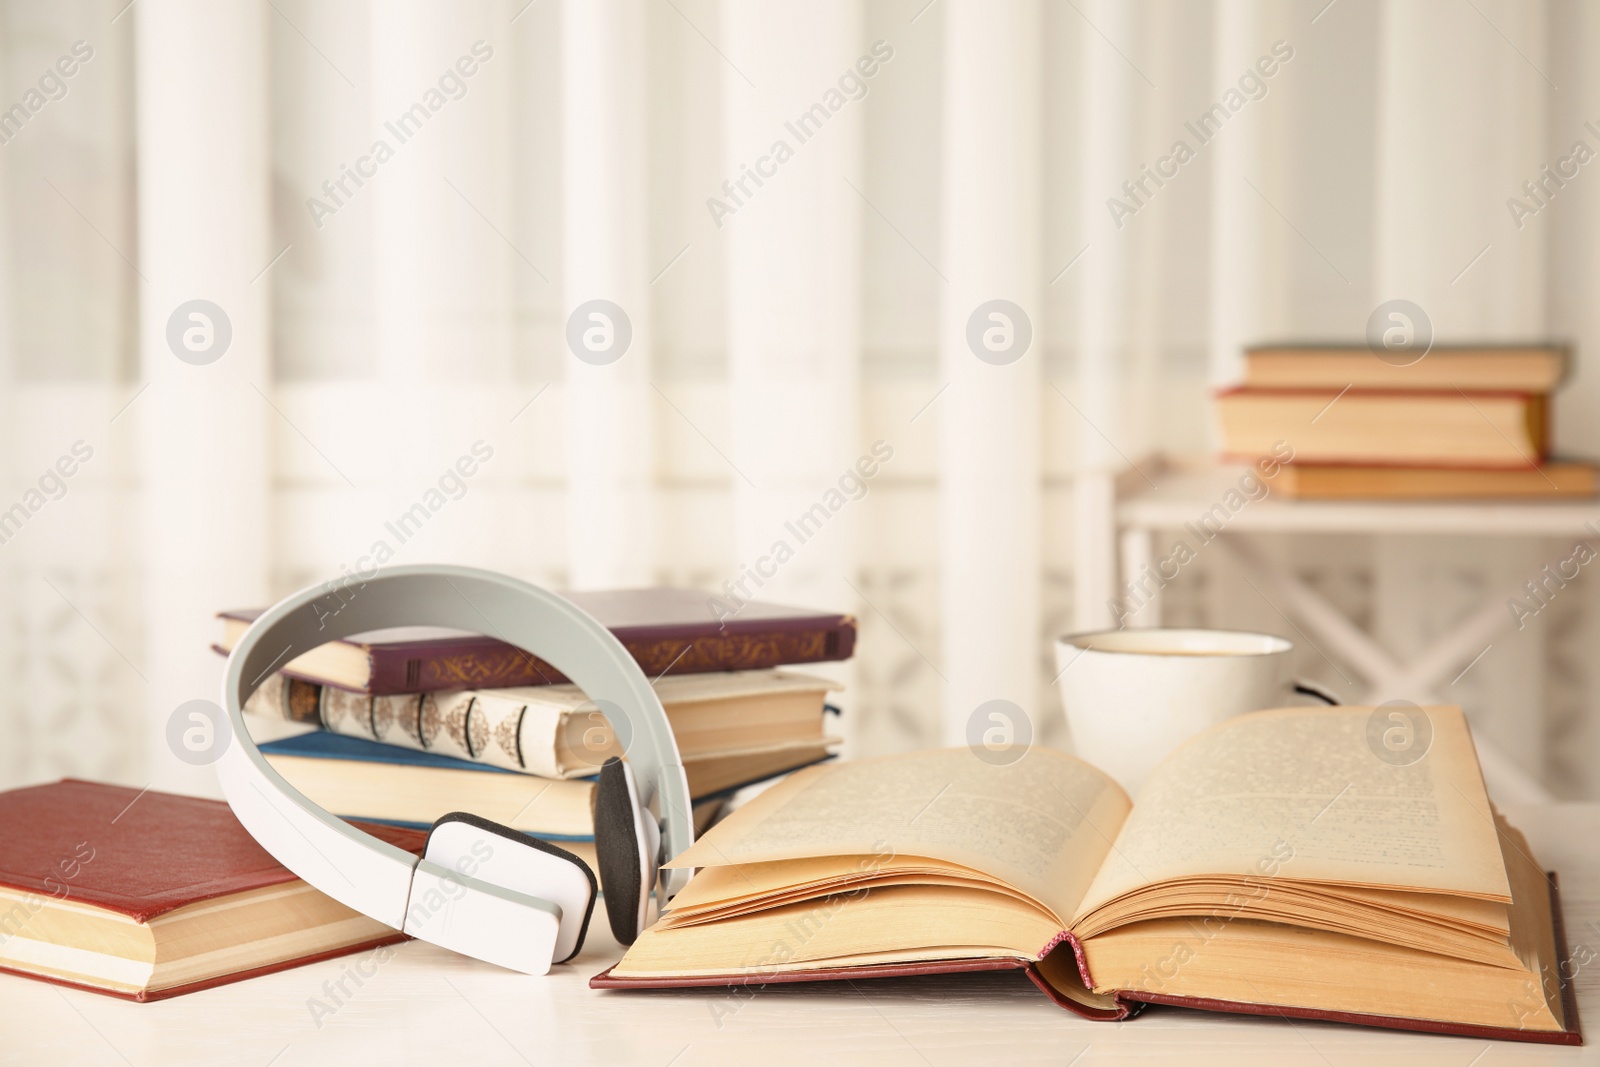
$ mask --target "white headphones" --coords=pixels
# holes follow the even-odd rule
[[[488,634],[536,655],[562,672],[608,716],[628,761],[609,760],[601,770],[596,799],[596,840],[610,924],[619,941],[629,945],[651,920],[651,891],[664,903],[687,879],[687,871],[661,871],[661,861],[688,848],[694,838],[686,776],[664,711],[648,679],[614,635],[569,600],[525,582],[482,569],[426,564],[392,568],[351,587],[305,589],[264,612],[237,643],[226,664],[222,699],[234,738],[216,765],[221,788],[240,822],[271,855],[306,882],[342,903],[407,934],[476,958],[530,974],[541,974],[580,950],[596,896],[595,876],[582,860],[544,841],[466,813],[451,813],[434,824],[421,858],[373,837],[325,811],[288,784],[267,762],[251,739],[241,712],[245,701],[269,673],[313,647],[350,635],[400,625],[433,625]]]

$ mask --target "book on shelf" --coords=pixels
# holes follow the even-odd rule
[[[1532,859],[1526,840],[1491,808],[1465,719],[1457,707],[1411,709],[1409,748],[1386,743],[1396,724],[1372,707],[1272,709],[1231,718],[1182,745],[1158,767],[1134,803],[1113,780],[1085,762],[1048,749],[1027,749],[1002,766],[957,749],[843,763],[795,773],[726,817],[669,865],[700,870],[618,964],[590,981],[597,988],[748,986],[940,972],[1021,969],[1057,1004],[1092,1019],[1121,1020],[1150,1003],[1517,1040],[1581,1044],[1553,879]]]
[[[691,589],[659,588],[562,593],[612,631],[649,677],[749,669],[849,659],[853,653],[857,625],[853,616],[754,602],[715,611],[709,595]],[[386,695],[461,689],[557,684],[567,680],[559,671],[525,651],[490,636],[446,628],[414,626],[385,629],[329,642],[292,659],[282,668],[289,676],[353,691]],[[220,612],[224,631],[216,650],[226,655],[261,611],[251,609]],[[359,583],[345,592],[358,598]]]
[[[1434,346],[1414,362],[1398,365],[1381,358],[1365,345],[1302,345],[1256,345],[1245,350],[1245,384],[1251,387],[1386,390],[1453,390],[1526,393],[1548,393],[1558,388],[1570,362],[1570,352],[1565,345],[1537,345]]]
[[[403,940],[404,935],[331,899],[295,877],[259,846],[223,802],[72,779],[0,793],[0,970],[138,1001],[155,1000]],[[427,835],[407,828],[364,826],[393,845],[420,854]]]
[[[1540,394],[1468,393],[1457,390],[1403,393],[1349,388],[1258,389],[1241,387],[1222,391],[1215,397],[1225,455],[1246,459],[1271,454],[1286,441],[1293,448],[1295,463],[1353,464],[1372,466],[1428,466],[1458,468],[1530,468],[1544,461],[1549,447],[1548,399]]]
[[[244,709],[263,717],[307,724],[337,733],[552,778],[593,776],[606,759],[624,751],[603,711],[572,684],[383,695],[357,693],[275,674],[265,678]],[[793,671],[765,669],[660,677],[652,684],[664,707],[681,755],[688,761],[720,754],[765,751],[788,747],[816,748],[828,744],[823,722],[828,692],[840,687],[831,680]]]
[[[323,731],[312,731],[260,744],[261,753],[289,784],[322,808],[346,818],[425,828],[447,813],[463,810],[550,841],[593,861],[595,778],[556,779],[544,778],[432,753],[398,748],[355,737]],[[782,745],[686,758],[684,764],[696,812],[717,812],[721,798],[743,786],[831,758],[828,738],[814,744]]]
[[[1577,499],[1596,496],[1598,472],[1593,464],[1574,462],[1550,462],[1534,468],[1493,470],[1434,467],[1395,467],[1291,463],[1283,466],[1271,486],[1290,499],[1317,500],[1392,499],[1411,500]]]

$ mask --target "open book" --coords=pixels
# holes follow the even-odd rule
[[[1423,708],[1432,741],[1411,763],[1382,746],[1384,708],[1264,710],[1230,719],[1181,746],[1156,769],[1135,805],[1112,779],[1072,756],[1034,747],[1006,766],[954,749],[816,767],[791,776],[718,824],[670,865],[701,869],[616,966],[591,981],[598,988],[734,985],[1020,967],[1059,1004],[1093,1018],[1122,1019],[1148,1002],[1534,1041],[1581,1044],[1553,884],[1490,804],[1464,717],[1456,707]]]

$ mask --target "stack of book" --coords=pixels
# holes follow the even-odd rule
[[[607,758],[625,755],[625,742],[599,708],[555,669],[526,652],[490,637],[437,628],[403,626],[330,642],[289,662],[254,693],[244,709],[289,735],[260,744],[265,757],[295,788],[326,809],[343,817],[424,829],[443,814],[464,810],[559,844],[593,864],[595,776]],[[716,817],[725,798],[744,787],[830,758],[837,741],[827,730],[829,679],[779,667],[850,658],[856,631],[853,617],[751,602],[732,618],[715,619],[700,592],[659,589],[566,594],[615,633],[650,678],[665,709],[683,760],[699,830]],[[229,652],[259,611],[221,612],[224,633],[215,650]]]
[[[1222,429],[1223,451],[1231,458],[1271,457],[1284,466],[1271,485],[1291,498],[1328,499],[1568,498],[1594,496],[1597,483],[1593,464],[1550,461],[1550,395],[1560,384],[1569,358],[1565,348],[1555,346],[1435,347],[1411,363],[1387,362],[1363,346],[1264,346],[1247,349],[1245,384],[1219,393],[1216,405]]]

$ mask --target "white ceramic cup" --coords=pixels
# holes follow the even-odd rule
[[[1124,629],[1062,636],[1055,641],[1058,683],[1075,751],[1082,758],[1113,777],[1133,796],[1157,764],[1178,745],[1221,720],[1244,712],[1300,703],[1297,692],[1330,704],[1338,702],[1316,686],[1294,680],[1291,669],[1293,642],[1273,635],[1221,630],[1177,629]]]

